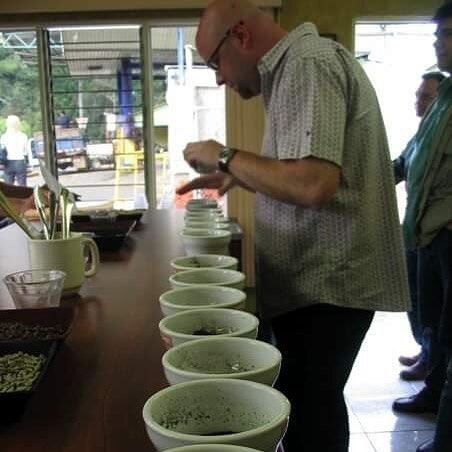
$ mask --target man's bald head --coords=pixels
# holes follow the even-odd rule
[[[215,0],[207,6],[203,13],[198,29],[196,37],[196,44],[200,53],[208,55],[212,52],[217,42],[219,42],[228,29],[239,22],[264,14],[256,5],[246,0]]]
[[[247,99],[260,94],[260,87],[261,83],[258,62],[287,32],[275,23],[272,16],[262,11],[255,5],[247,0],[215,0],[207,6],[201,19],[196,38],[196,42],[198,53],[206,62],[208,66],[215,70],[217,85],[224,84],[238,92],[241,97]]]

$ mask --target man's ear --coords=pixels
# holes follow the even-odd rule
[[[231,28],[231,30],[233,37],[237,38],[240,44],[240,47],[245,49],[249,49],[252,44],[252,38],[250,32],[248,28],[244,23],[242,20],[235,25]]]

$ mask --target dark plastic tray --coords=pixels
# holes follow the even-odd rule
[[[93,234],[93,238],[101,251],[114,251],[119,249],[130,232],[134,229],[137,220],[123,216],[115,216],[117,217],[96,218],[90,219],[89,217],[83,221],[79,218],[73,221],[71,228],[73,231],[80,232],[88,232]]]
[[[56,351],[56,341],[51,342],[21,343],[0,343],[0,356],[21,352],[34,355],[44,355],[46,359],[40,370],[40,372],[33,385],[29,391],[21,391],[6,393],[0,392],[0,423],[6,423],[13,422],[19,419],[23,413],[29,399],[38,387]]]
[[[112,211],[87,213],[74,213],[71,218],[73,223],[77,223],[80,222],[84,223],[92,221],[100,221],[105,219],[124,220],[139,222],[143,216],[144,210],[135,210],[129,211],[125,210],[121,211],[121,210],[116,211],[114,210]]]
[[[41,338],[26,338],[22,339],[18,338],[9,338],[3,337],[0,329],[0,344],[11,343],[34,343],[40,341],[48,342],[63,341],[69,334],[71,330],[75,313],[73,307],[66,306],[62,307],[54,307],[38,309],[14,309],[0,310],[0,323],[19,323],[28,326],[32,326],[37,325],[46,327],[49,326],[61,325],[62,329],[61,333],[49,339]]]

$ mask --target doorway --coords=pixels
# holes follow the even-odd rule
[[[390,149],[391,159],[395,159],[403,150],[409,140],[417,130],[419,122],[414,110],[415,92],[420,83],[422,74],[426,72],[437,70],[435,54],[433,48],[435,24],[420,21],[416,22],[408,21],[356,21],[355,26],[355,53],[375,88],[386,128]],[[397,184],[397,198],[400,220],[403,219],[406,203],[406,194],[404,184]]]

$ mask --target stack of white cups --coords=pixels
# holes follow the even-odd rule
[[[237,270],[238,260],[229,255],[230,232],[228,219],[224,217],[215,200],[193,199],[187,203],[184,228],[180,233],[187,255],[178,257],[170,262],[173,272],[169,279],[172,289],[162,293],[159,300],[164,317],[159,324],[160,333],[167,350],[162,359],[163,368],[170,386],[152,395],[143,406],[143,417],[148,435],[158,451],[177,452],[276,452],[287,427],[291,405],[283,394],[272,388],[280,370],[281,354],[274,346],[256,340],[259,321],[254,315],[243,311],[245,307],[245,275]]]

